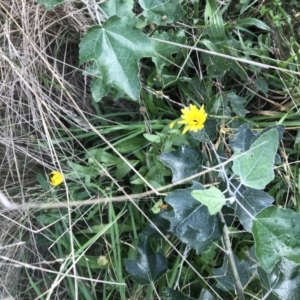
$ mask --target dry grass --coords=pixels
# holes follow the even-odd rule
[[[60,158],[53,147],[52,136],[59,136],[56,128],[63,128],[66,133],[69,125],[89,126],[82,119],[83,114],[88,117],[93,114],[93,109],[90,105],[91,97],[87,89],[87,78],[82,75],[82,70],[72,67],[78,65],[78,44],[83,33],[92,22],[89,14],[75,6],[75,2],[68,1],[53,11],[45,11],[43,7],[33,1],[5,0],[0,2],[0,44],[0,74],[1,78],[0,91],[0,102],[1,120],[0,143],[1,165],[0,188],[9,201],[16,203],[26,203],[38,200],[34,193],[36,181],[36,174],[44,172],[46,177],[51,169],[60,169]],[[19,211],[9,212],[2,209],[0,213],[0,225],[2,229],[0,237],[0,288],[2,292],[1,299],[11,296],[18,298],[18,293],[23,283],[19,279],[20,267],[17,263],[22,255],[26,255],[29,261],[35,262],[39,260],[38,253],[31,249],[27,249],[20,239],[25,234],[33,235],[35,230],[32,225],[30,212]],[[72,156],[72,145],[60,143],[61,152]]]

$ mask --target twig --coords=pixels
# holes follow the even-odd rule
[[[232,272],[232,275],[237,295],[238,299],[241,300],[245,300],[244,296],[243,289],[238,272],[236,267],[230,241],[229,232],[228,228],[225,222],[224,216],[223,216],[222,212],[219,212],[219,216],[221,220],[224,224],[223,231],[223,239],[229,264]]]

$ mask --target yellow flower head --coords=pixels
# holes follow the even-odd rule
[[[206,121],[208,115],[205,111],[204,109],[204,105],[203,104],[199,110],[196,105],[190,104],[190,108],[186,107],[181,110],[182,114],[181,116],[182,120],[177,123],[181,124],[185,124],[185,128],[183,130],[183,134],[190,130],[196,132],[199,130],[203,129],[205,121]]]
[[[52,171],[50,174],[50,184],[53,186],[57,186],[61,184],[64,180],[64,177],[62,173],[57,171]]]

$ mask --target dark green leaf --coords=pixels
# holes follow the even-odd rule
[[[156,57],[152,58],[152,60],[155,64],[156,65],[157,73],[160,74],[164,66],[168,66],[172,64],[174,61],[172,54],[177,52],[181,49],[180,48],[179,46],[169,44],[153,40],[152,41],[153,47],[157,53],[158,54]],[[174,33],[170,30],[169,31],[160,33],[156,32],[153,35],[153,37],[159,39],[169,41],[180,44],[186,44],[186,39],[185,34],[183,30],[179,30],[178,32]]]
[[[168,269],[166,260],[161,249],[156,254],[153,250],[148,239],[145,235],[141,234],[138,243],[136,247],[137,251],[137,258],[134,260],[124,259],[126,270],[130,275],[133,280],[138,283],[143,285],[150,284],[156,281],[166,273]]]
[[[177,182],[175,181],[181,180],[195,174],[199,173],[202,169],[203,157],[200,151],[197,151],[187,146],[180,146],[179,150],[164,153],[157,157],[163,164],[171,169],[173,174],[172,178],[172,182]]]
[[[268,92],[268,84],[264,78],[258,77],[260,78],[255,79],[255,84],[257,85],[258,89],[259,90],[263,92],[265,94],[269,93]]]
[[[252,132],[248,123],[247,123],[240,126],[237,131],[234,138],[230,141],[230,146],[233,150],[241,153],[247,151],[255,140],[256,140],[257,135]]]
[[[152,22],[158,25],[164,25],[168,23],[173,23],[180,20],[184,13],[184,11],[180,5],[181,0],[139,0],[140,6],[144,9],[143,14],[149,23]]]
[[[162,211],[160,213],[156,214],[154,214],[151,218],[152,223],[148,224],[148,225],[143,231],[143,232],[146,236],[151,237],[157,239],[159,239],[164,238],[161,235],[154,226],[155,225],[165,236],[170,226],[170,222],[163,217],[162,216],[166,212]]]
[[[201,142],[207,142],[207,143],[214,140],[216,138],[217,130],[217,123],[216,119],[210,118],[205,122],[204,128],[201,130],[196,131],[198,132],[191,131],[190,134],[193,138],[200,141]]]
[[[286,259],[282,259],[281,261],[276,264],[272,272],[269,274],[259,267],[258,270],[258,274],[260,278],[261,283],[263,287],[264,300],[295,300],[300,299],[300,288],[299,290],[300,282],[300,265],[290,261]]]
[[[41,4],[45,6],[46,10],[51,9],[52,9],[59,4],[63,3],[65,1],[63,0],[37,0],[37,3]]]
[[[271,272],[275,264],[283,258],[286,258],[296,263],[300,263],[300,214],[296,213],[289,209],[278,208],[273,206],[271,206],[259,213],[256,217],[253,222],[252,232],[254,236],[257,257],[261,267],[267,272]]]
[[[241,97],[237,96],[234,92],[231,92],[227,94],[227,98],[229,99],[232,109],[238,116],[245,117],[245,112],[244,105],[246,101]]]
[[[257,214],[265,208],[271,205],[275,200],[268,194],[262,191],[251,189],[239,189],[237,196],[238,202],[235,202],[232,206],[236,212],[234,213],[239,219],[246,231],[251,232],[252,225],[253,219]]]
[[[240,180],[243,185],[257,189],[264,189],[267,184],[274,179],[274,173],[273,169],[275,160],[275,157],[278,145],[278,133],[276,129],[272,129],[260,135],[258,139],[252,144],[249,150],[242,155],[238,156],[241,153],[237,152],[233,155],[233,163],[232,170],[236,175],[240,176]]]
[[[102,77],[101,92],[92,92],[96,95],[101,95],[111,87],[127,94],[131,99],[136,100],[139,94],[140,86],[138,75],[138,63],[140,58],[144,57],[155,56],[151,43],[147,36],[140,30],[135,27],[136,21],[134,18],[125,17],[119,18],[115,16],[107,20],[102,27],[98,26],[94,26],[88,29],[80,44],[80,63],[92,61],[94,66],[97,66]],[[92,88],[97,88],[94,84]],[[98,98],[94,100],[99,100]]]
[[[176,291],[172,289],[168,288],[164,288],[163,291],[165,296],[165,300],[194,300],[194,299],[187,296],[178,291]]]
[[[170,226],[173,233],[175,235],[183,242],[187,244],[192,248],[196,249],[197,253],[200,253],[204,251],[211,245],[212,241],[220,238],[221,234],[222,226],[218,217],[210,215],[206,206],[202,205],[191,196],[191,192],[194,190],[200,190],[205,188],[200,184],[194,184],[194,187],[183,190],[178,190],[169,194],[164,201],[174,208],[174,216],[170,220]]]
[[[235,290],[235,286],[233,278],[231,269],[230,269],[228,261],[227,256],[224,256],[224,259],[223,264],[221,268],[214,268],[213,270],[213,274],[218,282],[217,286],[222,289],[224,290],[231,291]],[[257,263],[251,259],[247,258],[243,261],[239,261],[237,257],[234,254],[234,259],[235,263],[241,282],[242,286],[245,286],[249,281],[253,274],[255,273],[256,269],[254,267]]]

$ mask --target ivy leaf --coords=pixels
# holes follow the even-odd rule
[[[300,214],[295,212],[290,209],[283,209],[272,206],[267,208],[257,215],[253,223],[252,231],[254,238],[256,250],[256,255],[261,267],[268,273],[270,273],[277,262],[279,262],[282,258],[286,258],[296,263],[300,263],[300,233],[299,229],[300,225]]]
[[[163,164],[171,169],[173,174],[172,179],[172,183],[198,173],[202,170],[203,158],[201,152],[195,150],[187,146],[181,145],[179,149],[175,151],[168,152],[161,154],[158,158]]]
[[[235,174],[239,176],[241,181],[243,185],[257,189],[264,189],[269,182],[273,180],[274,176],[273,168],[275,160],[275,157],[278,145],[278,133],[276,129],[272,129],[262,134],[261,134],[257,140],[252,144],[249,150],[242,155],[238,157],[239,151],[233,155],[233,164],[232,169]]]
[[[234,214],[239,218],[239,220],[247,231],[250,232],[252,227],[253,219],[258,213],[267,207],[271,205],[274,201],[273,197],[266,193],[252,188],[245,190],[239,189],[239,193],[237,193],[238,203],[236,200],[232,206],[235,212]]]
[[[231,291],[235,290],[235,286],[231,269],[230,269],[228,261],[227,256],[224,256],[223,264],[222,267],[213,269],[213,274],[218,282],[217,287],[218,287],[226,291]],[[252,277],[256,270],[257,269],[253,267],[256,265],[256,262],[252,259],[247,258],[243,261],[239,261],[235,254],[233,254],[235,263],[241,282],[242,286],[245,286],[249,281],[251,277]]]
[[[99,2],[101,7],[108,17],[116,16],[120,17],[120,18],[125,16],[125,15],[129,16],[133,16],[134,15],[132,11],[133,7],[133,0],[108,0],[110,1],[106,1],[103,3]]]
[[[234,138],[230,140],[230,147],[235,151],[241,153],[247,151],[255,140],[256,140],[257,136],[257,135],[252,132],[248,123],[247,123],[240,126],[237,131]]]
[[[182,16],[183,16],[184,12],[180,5],[181,0],[139,0],[139,4],[144,10],[143,14],[148,22],[152,22],[158,25],[165,25],[168,23],[173,23],[179,21]]]
[[[88,29],[80,44],[80,64],[91,61],[95,67],[97,67],[102,77],[101,80],[102,85],[100,95],[106,94],[111,86],[121,92],[126,93],[132,100],[137,100],[140,90],[140,84],[138,76],[138,63],[140,58],[144,57],[155,56],[151,43],[147,36],[140,30],[135,27],[136,22],[133,18],[125,17],[120,18],[113,16],[105,22],[103,26],[94,26]],[[96,89],[95,83],[91,88]],[[98,94],[94,90],[92,94]]]
[[[269,300],[281,300],[300,299],[300,288],[299,290],[300,282],[300,265],[290,261],[286,259],[282,259],[281,261],[276,264],[272,272],[269,274],[259,267],[258,270],[258,274],[260,278],[260,281],[263,287],[263,294],[268,296],[262,299]]]
[[[210,215],[206,206],[202,205],[191,196],[191,192],[194,190],[199,190],[204,189],[201,184],[197,183],[192,186],[194,187],[183,190],[178,190],[169,194],[165,199],[165,202],[172,206],[174,210],[174,214],[170,219],[170,227],[173,234],[179,238],[183,242],[187,244],[192,248],[196,249],[197,254],[204,251],[211,245],[212,241],[219,239],[221,236],[222,225],[218,217]]]
[[[217,123],[216,119],[209,118],[205,123],[204,128],[201,130],[196,131],[198,132],[191,131],[190,134],[192,137],[193,138],[200,141],[201,142],[205,142],[207,143],[214,140],[216,136],[217,132]]]
[[[244,105],[246,101],[246,100],[241,97],[240,97],[233,92],[231,92],[227,94],[227,98],[229,99],[232,109],[237,115],[241,117],[245,117],[245,112]]]
[[[181,49],[180,48],[179,46],[169,44],[153,40],[152,41],[153,47],[158,55],[157,56],[152,58],[152,60],[156,66],[157,72],[159,74],[161,74],[163,67],[171,65],[174,61],[172,54],[177,52]],[[186,39],[185,34],[183,30],[179,30],[178,32],[174,34],[170,29],[169,31],[165,31],[161,33],[156,32],[153,34],[153,38],[169,41],[180,44],[186,44]]]
[[[168,269],[166,259],[163,254],[163,250],[159,250],[156,254],[153,250],[148,239],[145,235],[141,234],[136,248],[138,253],[136,260],[124,259],[126,270],[130,275],[133,280],[138,283],[143,285],[152,283],[156,281],[166,273]]]
[[[214,215],[221,210],[226,201],[225,202],[225,197],[220,190],[213,186],[212,185],[209,189],[203,190],[195,190],[191,192],[192,197],[196,199],[198,201],[206,206],[207,206],[210,215]]]
[[[65,1],[63,0],[37,0],[37,3],[44,5],[46,10],[52,9],[59,4],[63,3]]]

